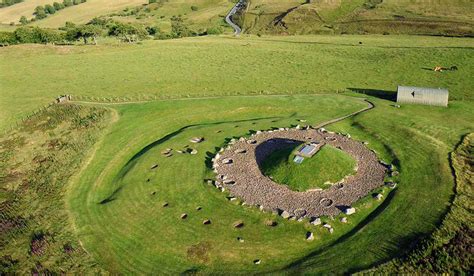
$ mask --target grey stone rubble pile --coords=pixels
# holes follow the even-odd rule
[[[262,210],[276,213],[288,219],[299,219],[303,217],[314,218],[326,215],[336,215],[350,208],[352,204],[373,190],[383,185],[386,169],[379,161],[375,153],[369,149],[361,142],[353,140],[346,136],[319,129],[320,130],[305,127],[305,129],[285,128],[267,131],[259,131],[248,138],[232,139],[228,146],[220,150],[213,160],[213,168],[217,176],[214,185],[222,191],[229,190],[230,196],[241,198],[244,203],[250,205],[258,205]],[[267,156],[276,150],[314,141],[341,149],[357,160],[357,171],[354,175],[346,177],[343,185],[334,185],[330,188],[325,190],[311,190],[304,192],[293,191],[284,185],[278,184],[262,173],[259,166]]]

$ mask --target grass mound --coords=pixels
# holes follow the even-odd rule
[[[341,180],[346,176],[354,173],[354,169],[356,162],[353,158],[346,153],[329,145],[325,145],[320,149],[318,153],[311,158],[307,158],[300,164],[295,163],[293,160],[295,156],[294,151],[300,147],[288,148],[273,152],[262,164],[262,170],[265,175],[269,176],[278,183],[287,185],[291,190],[298,191],[305,191],[309,189],[319,188],[324,189],[331,187],[331,184]]]

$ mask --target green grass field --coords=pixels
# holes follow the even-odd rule
[[[120,115],[120,120],[112,128],[95,152],[90,164],[71,188],[68,194],[69,207],[74,216],[80,239],[86,248],[107,270],[117,273],[145,273],[199,271],[207,273],[228,271],[273,271],[283,269],[312,272],[347,272],[360,270],[396,256],[409,247],[413,240],[433,232],[446,210],[453,193],[453,185],[447,154],[464,133],[472,131],[471,115],[466,111],[473,106],[456,100],[448,109],[418,106],[404,106],[400,109],[393,108],[388,101],[374,99],[376,109],[335,125],[330,129],[349,133],[357,139],[368,141],[384,160],[397,163],[401,172],[399,186],[374,213],[368,214],[373,210],[375,201],[369,197],[358,216],[350,218],[349,225],[328,219],[337,231],[332,236],[323,229],[295,222],[286,222],[269,214],[263,214],[254,208],[243,207],[228,201],[225,195],[202,181],[213,174],[206,167],[206,157],[228,138],[244,135],[250,130],[264,129],[276,126],[289,126],[301,117],[314,124],[363,107],[351,97],[323,96],[268,97],[264,96],[190,100],[175,100],[144,104],[113,105]],[[189,144],[188,140],[195,136],[204,136],[207,142],[196,146],[199,155],[175,155],[169,159],[160,154],[164,148],[179,149]],[[309,230],[315,231],[317,239],[311,243],[304,240],[304,233]],[[276,219],[280,224],[275,228],[270,228],[263,223],[269,219]],[[232,225],[241,220],[245,222],[245,228],[235,230]],[[228,111],[224,114],[214,107],[224,105]],[[202,221],[208,218],[213,222],[208,226],[202,225]],[[263,264],[256,266],[251,262],[255,259],[261,259]],[[246,240],[242,245],[235,239],[240,236]],[[188,213],[186,221],[179,218],[182,213]],[[159,165],[155,171],[150,168],[155,164]],[[161,207],[167,201],[170,207]],[[379,245],[373,247],[374,238]]]
[[[474,42],[469,38],[376,35],[338,36],[228,36],[224,35],[124,44],[104,39],[96,46],[19,45],[0,48],[0,130],[6,133],[0,140],[0,226],[0,273],[82,274],[108,272],[112,274],[240,273],[321,274],[344,274],[363,271],[403,256],[432,234],[439,247],[455,243],[454,234],[444,235],[446,228],[458,230],[459,222],[452,218],[458,213],[470,221],[469,213],[451,204],[465,203],[470,192],[456,187],[453,174],[459,174],[466,165],[452,164],[452,152],[466,135],[474,131],[473,64]],[[211,168],[211,158],[230,140],[261,130],[295,126],[303,119],[312,126],[366,108],[365,97],[375,104],[375,108],[326,127],[330,130],[351,135],[353,139],[369,142],[368,146],[384,161],[395,165],[401,174],[391,179],[399,183],[395,189],[383,187],[372,192],[383,194],[383,200],[377,202],[371,193],[354,205],[357,211],[346,223],[339,222],[342,215],[321,218],[335,228],[333,235],[321,226],[289,220],[230,199],[231,195],[208,184],[206,180],[215,176]],[[281,167],[267,173],[300,190],[339,180],[353,170],[353,160],[326,148],[301,166],[304,178],[288,177],[297,167],[287,168],[288,152],[277,157]],[[447,108],[413,105],[394,106],[393,99],[397,85],[407,85],[449,88],[450,102]],[[153,13],[152,21],[178,13],[195,16],[195,28],[215,24],[230,2],[222,1],[215,11],[212,0],[201,2],[198,11],[187,13],[190,4],[199,2],[172,1]],[[350,2],[342,0],[327,5],[320,15],[323,21],[353,20],[351,16],[388,17],[400,11],[401,6],[391,0],[364,12],[352,6],[365,1]],[[449,10],[435,5],[414,15],[417,6],[412,1],[406,5],[403,16],[447,18],[467,9],[470,2],[455,0]],[[254,0],[249,10],[286,9],[304,1],[278,2]],[[25,121],[20,121],[61,94],[73,95],[73,103],[51,106]],[[402,262],[412,273],[423,256],[435,256],[423,249],[414,253],[410,265]],[[440,73],[430,70],[437,65],[448,67],[455,65],[460,70]],[[38,24],[63,24],[59,13]],[[70,18],[85,20],[89,12],[77,10]],[[198,151],[196,155],[177,153],[188,146]],[[393,272],[400,258],[379,271]],[[473,148],[464,142],[458,151],[465,155]],[[188,141],[193,137],[205,137],[204,142],[195,145]],[[298,14],[312,13],[311,6],[302,6]],[[316,235],[313,241],[305,240],[308,230]],[[161,152],[173,148],[173,156],[165,157]],[[115,10],[102,5],[101,14]],[[89,0],[85,5],[97,5],[98,1]],[[233,227],[238,221],[245,224],[240,228]],[[338,161],[338,166],[325,166]]]
[[[278,183],[286,185],[291,189],[297,191],[304,191],[317,188],[325,189],[331,187],[332,184],[342,180],[347,176],[354,174],[354,170],[356,165],[356,161],[346,153],[329,145],[325,145],[320,149],[316,155],[311,158],[307,158],[300,164],[296,164],[293,160],[295,156],[294,151],[301,147],[278,150],[274,152],[267,157],[262,164],[261,168],[264,173]]]
[[[427,37],[419,37],[415,40],[408,36],[335,36],[267,37],[261,38],[251,37],[233,38],[224,36],[192,38],[164,41],[147,41],[140,45],[65,46],[61,47],[30,45],[13,46],[0,49],[0,128],[4,128],[33,110],[47,103],[59,94],[93,97],[97,100],[104,97],[128,97],[136,100],[156,97],[191,97],[248,94],[281,94],[328,93],[351,89],[356,91],[365,90],[371,93],[395,92],[397,85],[411,85],[449,88],[451,99],[471,99],[473,51],[474,43],[469,39],[458,39]],[[449,66],[457,65],[460,71],[440,73],[427,70],[437,65]]]

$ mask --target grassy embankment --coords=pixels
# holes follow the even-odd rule
[[[450,209],[441,226],[428,238],[416,247],[416,249],[408,255],[394,260],[371,270],[370,272],[383,273],[413,273],[438,274],[442,273],[463,274],[474,269],[474,258],[471,253],[474,236],[473,228],[474,226],[474,217],[472,210],[474,175],[474,134],[471,133],[466,135],[456,149],[451,155],[452,164],[456,177],[456,196]]]
[[[71,177],[82,165],[88,151],[99,139],[102,131],[111,120],[111,114],[104,108],[73,106],[52,106],[21,124],[19,128],[0,139],[0,274],[52,274],[69,273],[86,274],[104,272],[84,249],[77,238],[75,230],[70,220],[69,211],[65,208],[64,195]]]
[[[67,46],[61,47],[30,45],[13,46],[0,49],[0,128],[4,128],[36,108],[49,102],[60,93],[84,96],[98,100],[104,97],[143,99],[178,97],[194,97],[216,95],[332,93],[338,90],[366,90],[370,93],[382,93],[395,90],[397,85],[411,85],[433,87],[445,87],[449,89],[451,99],[472,99],[473,52],[474,44],[470,39],[457,39],[426,37],[419,37],[415,40],[407,36],[311,36],[307,37],[269,37],[265,38],[245,37],[240,38],[214,37],[191,38],[167,41],[147,41],[140,45],[110,45],[75,47]],[[460,71],[439,73],[427,70],[437,65],[449,66],[457,65]]]
[[[331,185],[340,181],[346,177],[355,173],[356,162],[352,157],[340,150],[328,145],[324,146],[318,151],[316,155],[311,158],[307,158],[300,164],[296,164],[293,160],[296,155],[293,153],[301,147],[301,144],[295,148],[289,148],[275,151],[265,159],[261,166],[262,172],[278,183],[286,185],[291,189],[297,191],[304,191],[317,188],[325,189],[331,187]]]

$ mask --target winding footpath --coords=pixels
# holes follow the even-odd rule
[[[245,0],[240,0],[231,10],[228,14],[225,19],[226,23],[228,23],[234,30],[234,34],[236,35],[240,35],[242,31],[241,27],[236,24],[232,21],[232,16],[233,16],[244,6],[245,2]]]

